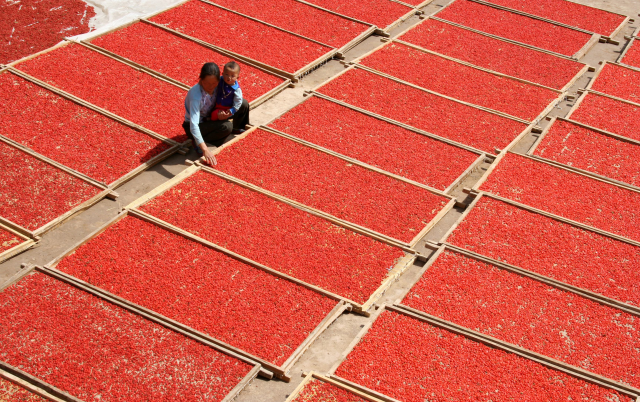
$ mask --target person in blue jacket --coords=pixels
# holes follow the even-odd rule
[[[225,96],[220,84],[224,84],[219,68],[215,63],[205,63],[201,69],[198,83],[189,90],[185,99],[185,120],[182,127],[187,135],[191,140],[198,155],[204,157],[208,164],[217,164],[214,156],[205,144],[205,138],[217,146],[221,145],[230,134],[243,132],[249,121],[249,104],[245,99],[233,104],[233,107],[226,110],[219,110],[215,112],[219,91]],[[233,98],[235,103],[236,98],[234,89],[234,96],[226,96]],[[211,120],[212,114],[216,118]]]

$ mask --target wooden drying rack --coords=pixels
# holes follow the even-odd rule
[[[273,373],[263,368],[260,363],[255,360],[237,353],[233,350],[212,342],[204,337],[199,337],[168,321],[162,321],[153,316],[153,312],[133,308],[131,303],[127,301],[77,279],[71,276],[51,268],[29,265],[17,273],[0,287],[0,293],[29,275],[36,273],[44,274],[54,279],[74,287],[144,318],[207,346],[219,352],[239,360],[254,367],[245,377],[222,401],[231,402],[258,374],[266,378],[272,378]],[[23,377],[43,388],[62,400],[72,402],[81,402],[80,400],[61,391],[28,374],[24,373]],[[5,363],[0,362],[0,369],[11,368]]]
[[[471,340],[518,356],[585,381],[605,387],[635,398],[640,398],[640,390],[625,384],[612,380],[560,361],[531,351],[476,331],[467,328],[403,305],[396,305],[392,306],[382,305],[372,316],[372,320],[364,327],[342,355],[338,362],[329,370],[330,378],[346,384],[354,384],[334,375],[338,368],[348,357],[361,340],[369,331],[379,315],[387,311],[394,312],[445,330]],[[442,245],[431,259],[429,265],[433,263],[441,253],[445,251],[447,246]],[[376,395],[382,395],[370,390]]]

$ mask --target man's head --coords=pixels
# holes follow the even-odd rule
[[[199,78],[199,82],[204,91],[208,93],[208,94],[212,94],[219,82],[220,72],[218,65],[214,63],[210,62],[206,63],[202,66]]]
[[[240,65],[234,61],[229,61],[231,62],[226,63],[223,70],[223,78],[226,84],[230,85],[234,85],[239,77],[240,71]]]

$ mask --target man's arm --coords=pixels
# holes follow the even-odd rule
[[[189,121],[191,133],[193,136],[197,147],[204,142],[202,135],[199,128],[200,118],[200,97],[193,96],[193,95],[190,91],[187,97],[187,109],[189,112]]]

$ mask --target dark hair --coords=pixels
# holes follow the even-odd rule
[[[228,70],[237,71],[239,74],[240,72],[240,65],[234,61],[230,61],[224,65],[224,70]]]
[[[201,69],[200,75],[199,77],[201,80],[206,78],[208,76],[216,76],[216,78],[220,78],[220,71],[218,65],[212,62],[208,62],[203,65]]]

